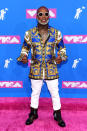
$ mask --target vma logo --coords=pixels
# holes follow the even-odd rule
[[[31,63],[31,59],[28,59],[28,65],[30,68]]]
[[[37,9],[26,9],[26,17],[27,19],[32,18],[36,18],[36,15]],[[49,12],[50,18],[56,18],[56,9],[49,9]]]
[[[87,81],[62,81],[62,88],[87,88]]]
[[[20,44],[20,36],[0,36],[0,44]]]
[[[64,35],[63,39],[64,43],[69,44],[69,43],[71,44],[75,43],[77,44],[81,43],[79,44],[87,43],[87,35]]]
[[[21,81],[0,81],[0,88],[23,88],[23,82]]]

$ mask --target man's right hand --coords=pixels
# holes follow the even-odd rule
[[[26,55],[21,54],[17,59],[17,61],[22,62],[24,64],[26,64],[28,61],[28,59]]]
[[[28,62],[28,60],[26,55],[24,56],[23,57],[21,61],[23,64],[29,63]]]

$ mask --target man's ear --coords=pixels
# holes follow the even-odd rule
[[[38,16],[36,14],[36,19],[38,19]]]

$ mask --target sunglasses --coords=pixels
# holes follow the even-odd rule
[[[49,13],[48,12],[42,13],[44,12],[39,12],[41,13],[38,13],[39,18],[40,17],[44,15],[47,16],[49,16]]]

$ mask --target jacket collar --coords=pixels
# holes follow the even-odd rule
[[[37,26],[36,26],[33,31],[34,35],[34,36],[38,36],[39,35],[38,28]],[[51,36],[53,36],[53,32],[52,29],[54,29],[50,26],[48,26],[48,34]]]

